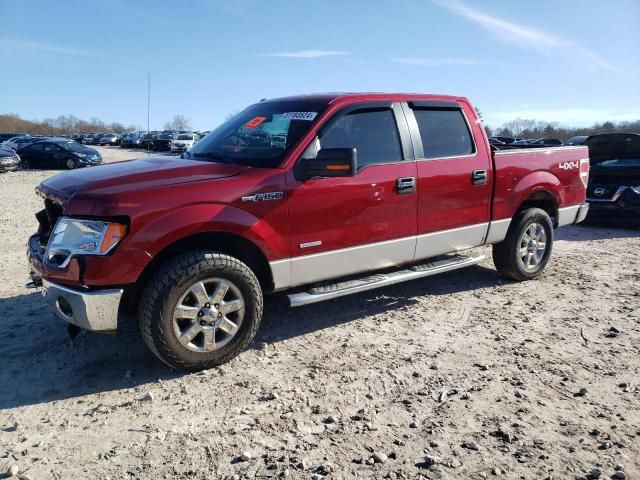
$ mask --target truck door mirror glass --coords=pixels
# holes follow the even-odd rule
[[[325,148],[319,150],[315,158],[302,158],[300,162],[301,167],[298,178],[304,180],[320,177],[345,177],[354,176],[357,170],[357,152],[356,148]]]

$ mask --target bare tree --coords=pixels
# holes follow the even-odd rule
[[[184,116],[180,114],[176,114],[170,122],[165,123],[165,130],[171,129],[180,131],[183,130],[191,130],[191,124],[189,120]],[[168,126],[171,128],[166,128]]]

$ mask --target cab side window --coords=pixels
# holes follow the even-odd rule
[[[377,109],[357,110],[341,117],[319,136],[319,148],[357,148],[358,168],[370,165],[399,162],[403,160],[403,155],[398,131],[393,112],[390,108]]]
[[[53,151],[60,151],[61,149],[57,145],[50,143],[42,143],[43,150],[46,151],[50,152]]]
[[[28,151],[35,152],[39,152],[43,150],[43,146],[42,143],[35,143],[28,147]]]
[[[414,114],[417,121],[424,152],[424,158],[459,157],[475,153],[475,146],[465,119],[460,109],[414,108]]]

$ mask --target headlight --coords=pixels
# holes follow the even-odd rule
[[[46,258],[49,262],[56,257],[61,257],[60,266],[65,267],[74,255],[106,255],[124,238],[126,231],[126,226],[122,224],[91,220],[85,220],[62,217],[57,222],[52,233],[47,246]]]
[[[86,158],[88,155],[84,153],[80,153],[76,152],[75,155],[80,158]]]

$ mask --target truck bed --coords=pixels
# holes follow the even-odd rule
[[[583,146],[561,146],[553,147],[493,150],[493,158],[495,181],[492,220],[511,218],[526,196],[531,194],[531,186],[536,185],[540,190],[544,189],[548,192],[556,192],[553,200],[556,207],[561,208],[578,205],[584,201],[584,193],[588,176],[589,161],[588,148]]]

